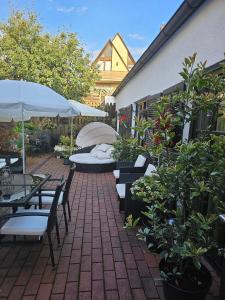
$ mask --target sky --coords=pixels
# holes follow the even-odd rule
[[[92,58],[96,56],[108,40],[113,38],[118,31],[123,38],[127,46],[136,60],[139,58],[144,51],[150,44],[160,31],[160,26],[168,21],[184,0],[0,0],[0,21],[6,21],[12,9],[16,9],[28,11],[35,11],[40,22],[43,26],[44,31],[55,34],[63,30],[77,33],[79,39],[87,52],[90,53]]]

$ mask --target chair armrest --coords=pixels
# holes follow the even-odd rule
[[[134,162],[132,161],[118,161],[116,164],[116,168],[119,169],[123,167],[133,167],[134,166]]]
[[[146,171],[146,167],[123,167],[118,170],[120,170],[120,174],[123,173],[144,173]]]
[[[132,183],[138,179],[144,176],[144,173],[122,173],[120,176],[118,184],[119,183],[125,183],[132,182]]]

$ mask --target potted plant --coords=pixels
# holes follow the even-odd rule
[[[60,138],[60,143],[54,147],[54,150],[58,158],[59,157],[60,157],[64,159],[64,165],[69,165],[70,163],[69,158],[71,154],[71,151],[74,151],[76,148],[76,146],[74,145],[71,150],[71,142],[70,137],[62,135]],[[75,144],[74,140],[73,143],[74,144]]]
[[[134,137],[127,138],[119,137],[116,142],[113,143],[113,147],[112,156],[115,160],[122,161],[135,161],[139,154],[143,154],[146,153],[146,149],[144,147],[140,146],[137,138],[132,138]]]
[[[67,149],[63,151],[63,156],[64,160],[63,164],[66,165],[70,165],[71,163],[69,159],[69,158],[71,154],[71,153],[70,149]]]
[[[197,300],[204,300],[210,288],[212,280],[210,273],[202,263],[201,257],[214,247],[212,236],[213,226],[217,216],[204,217],[201,213],[193,213],[184,221],[182,213],[180,213],[178,208],[174,218],[151,228],[151,234],[155,234],[157,237],[158,248],[160,251],[160,255],[162,259],[159,265],[161,276],[163,280],[164,294],[166,300],[176,300],[181,299],[186,300],[190,299]]]
[[[152,191],[152,201],[148,207],[148,211],[144,213],[148,220],[143,228],[139,231],[139,237],[146,240],[148,247],[151,252],[159,253],[162,259],[159,266],[161,275],[163,280],[164,292],[166,300],[194,299],[203,300],[208,292],[211,284],[211,276],[207,269],[202,264],[202,256],[212,249],[215,245],[213,237],[213,230],[216,218],[215,214],[210,214],[206,216],[189,207],[189,205],[184,205],[182,201],[178,202],[177,208],[173,209],[166,200],[161,199],[157,196],[158,191]],[[169,199],[178,196],[175,190],[173,194],[170,190]],[[183,212],[188,206],[188,212]],[[165,186],[165,191],[168,189]]]
[[[225,191],[222,184],[225,180],[224,161],[224,149],[225,137],[220,137],[211,136],[203,141],[190,142],[177,147],[177,155],[175,160],[168,165],[163,165],[158,168],[158,182],[157,189],[154,182],[145,181],[145,185],[138,183],[137,187],[134,186],[133,191],[148,203],[148,211],[144,213],[148,220],[144,227],[139,232],[139,236],[147,241],[149,249],[154,252],[159,253],[162,259],[160,265],[161,276],[163,280],[164,291],[166,300],[187,299],[204,299],[210,287],[211,281],[211,277],[209,273],[202,263],[202,257],[213,249],[216,245],[214,237],[214,230],[218,214],[218,207],[221,207],[220,203],[223,199]]]

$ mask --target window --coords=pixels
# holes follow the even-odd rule
[[[99,61],[97,64],[98,67],[100,71],[103,71],[104,69],[104,62],[103,61]]]
[[[105,69],[103,70],[107,71],[110,71],[111,69],[111,61],[105,61]]]
[[[111,71],[111,61],[99,61],[97,64],[98,67],[100,71]]]

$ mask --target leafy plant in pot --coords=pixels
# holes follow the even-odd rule
[[[142,177],[134,182],[131,189],[132,197],[132,201],[143,202],[142,207],[145,207],[140,212],[141,216],[138,215],[142,221],[146,231],[148,231],[148,227],[153,226],[155,221],[149,218],[149,210],[154,209],[157,213],[157,217],[161,219],[166,218],[172,217],[173,215],[172,209],[176,208],[175,207],[175,197],[174,192],[176,189],[176,170],[173,165],[166,165],[164,166],[158,167],[156,173],[150,176],[146,176]],[[155,205],[159,206],[164,205],[164,209],[158,209]],[[148,245],[149,237],[145,238]]]
[[[191,300],[203,300],[208,292],[212,281],[210,273],[204,266],[201,261],[202,256],[215,246],[212,236],[213,227],[216,217],[213,215],[205,217],[200,213],[193,211],[185,221],[183,217],[182,209],[178,208],[173,212],[174,216],[172,219],[166,219],[159,218],[156,210],[153,205],[148,213],[151,220],[154,220],[154,226],[150,227],[149,228],[148,236],[155,238],[154,243],[152,243],[151,251],[158,253],[159,251],[162,259],[159,266],[161,275],[163,281],[165,300]],[[157,210],[164,209],[163,205],[157,206]]]
[[[162,260],[160,264],[161,275],[164,280],[164,285],[165,297],[167,300],[186,299],[204,299],[209,289],[211,282],[211,277],[209,273],[202,264],[202,256],[209,252],[215,246],[214,237],[214,227],[218,214],[213,214],[213,210],[209,208],[218,203],[221,197],[219,194],[218,185],[215,181],[215,175],[218,182],[223,182],[224,178],[224,173],[219,168],[225,160],[221,160],[220,164],[215,162],[215,158],[219,159],[223,152],[222,147],[218,146],[218,138],[212,136],[209,140],[192,142],[179,146],[177,156],[174,162],[167,166],[162,166],[158,168],[158,180],[161,186],[160,189],[154,189],[154,186],[149,185],[144,188],[149,194],[141,192],[140,195],[146,199],[150,199],[148,210],[145,214],[149,218],[149,223],[139,234],[149,241],[149,249],[154,252],[160,253]],[[221,146],[223,146],[225,141],[219,140]],[[173,206],[174,202],[175,199],[176,207]],[[223,190],[220,186],[220,192]]]

